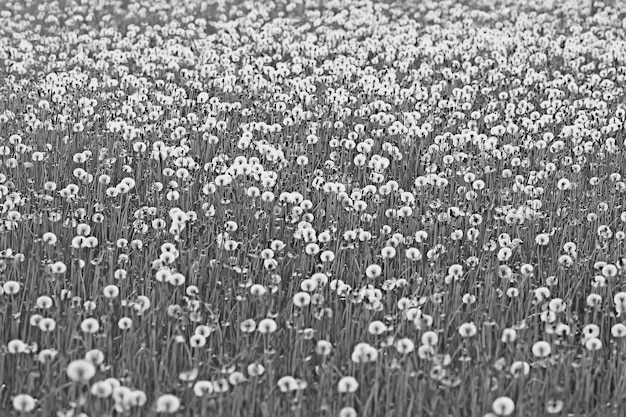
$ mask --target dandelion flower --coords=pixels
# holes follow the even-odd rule
[[[182,381],[186,382],[190,382],[195,381],[198,375],[198,370],[199,369],[195,368],[187,371],[183,371],[179,373],[179,379]]]
[[[30,325],[35,327],[39,326],[40,321],[43,319],[43,316],[39,314],[32,314],[29,319],[29,323]],[[0,293],[1,295],[1,291]]]
[[[550,290],[545,287],[541,287],[534,290],[534,296],[536,301],[539,302],[544,302],[550,295]]]
[[[264,374],[265,370],[264,366],[258,363],[252,363],[248,365],[247,370],[248,374],[252,377],[260,376]]]
[[[329,341],[323,340],[319,340],[316,344],[315,350],[318,355],[325,356],[329,355],[332,349],[332,345]]]
[[[380,335],[383,333],[387,331],[387,326],[382,322],[377,320],[372,322],[371,322],[368,327],[368,332],[373,335]]]
[[[434,349],[432,346],[428,345],[422,345],[418,348],[417,352],[420,359],[428,360],[433,357],[435,353]]]
[[[556,334],[563,337],[567,336],[571,333],[571,329],[569,325],[563,323],[559,323],[555,326],[554,333]]]
[[[548,342],[544,341],[539,341],[534,343],[531,349],[532,352],[535,357],[542,358],[546,357],[551,354],[551,346]]]
[[[82,236],[76,236],[72,239],[71,244],[71,246],[76,249],[78,249],[82,247],[85,238]]]
[[[93,349],[85,353],[85,360],[87,360],[95,365],[99,365],[103,363],[105,359],[105,356],[103,352],[97,349]]]
[[[422,344],[432,346],[436,346],[439,340],[437,333],[433,331],[427,331],[422,334],[421,340]]]
[[[539,246],[544,246],[548,245],[550,238],[549,240],[549,235],[545,233],[540,233],[542,234],[538,234],[535,239],[535,243]]]
[[[591,338],[595,338],[599,337],[600,333],[600,327],[594,324],[588,324],[583,327],[582,332],[584,336],[586,339]]]
[[[93,384],[90,389],[91,394],[97,397],[102,398],[108,398],[113,392],[113,387],[108,381],[104,380],[105,381],[98,381]]]
[[[534,271],[534,266],[530,264],[524,264],[520,266],[520,272],[523,276],[527,277],[532,276],[532,275]]]
[[[302,285],[301,288],[305,291],[309,292],[318,287],[319,286],[325,286],[328,282],[328,275],[327,275],[323,273],[316,273],[311,276],[310,280],[314,282],[316,286],[311,289],[305,289]],[[306,280],[303,280],[303,284],[304,282]]]
[[[468,293],[467,293],[463,295],[462,300],[463,304],[465,304],[470,305],[475,303],[476,301],[476,296],[472,294]]]
[[[422,254],[419,249],[415,248],[408,248],[404,253],[407,259],[411,260],[412,261],[418,261],[422,259]]]
[[[256,322],[252,319],[246,319],[240,323],[240,330],[245,333],[251,333],[255,331],[257,326],[256,327]]]
[[[181,404],[179,398],[173,395],[169,394],[165,394],[157,398],[156,403],[156,411],[159,413],[166,413],[170,414],[175,413],[179,409]]]
[[[51,308],[53,304],[53,299],[48,296],[41,296],[37,298],[36,302],[36,306],[39,308],[43,309],[47,309]]]
[[[561,400],[557,400],[551,399],[553,400],[548,400],[545,405],[546,412],[550,414],[557,414],[561,412],[564,406],[564,402]]]
[[[355,393],[359,386],[359,384],[355,378],[350,376],[346,376],[341,378],[338,383],[338,392],[341,393]]]
[[[566,307],[566,303],[560,298],[553,298],[548,304],[548,306],[549,310],[555,313],[559,313],[564,311]]]
[[[445,368],[443,366],[436,364],[437,365],[433,365],[429,373],[431,378],[436,380],[440,380],[446,376],[447,372]]]
[[[198,397],[201,397],[209,395],[213,393],[214,389],[213,383],[211,381],[205,380],[199,380],[194,384],[193,389],[194,394]]]
[[[509,328],[505,328],[502,332],[501,340],[503,343],[507,343],[515,341],[517,338],[517,334],[515,330],[516,329]]]
[[[189,342],[190,346],[194,348],[200,348],[206,345],[206,341],[207,342],[205,337],[199,334],[195,334],[190,337]]]
[[[413,341],[408,338],[404,338],[399,340],[396,343],[396,347],[397,351],[401,354],[407,354],[411,352],[415,349],[415,345]]]
[[[396,249],[392,246],[385,246],[381,251],[381,256],[385,259],[391,259],[395,257],[396,253]]]
[[[46,364],[44,363],[48,363],[53,360],[56,356],[58,352],[56,350],[52,349],[42,349],[37,356],[37,360],[41,363]]]
[[[176,286],[180,286],[184,284],[186,280],[185,276],[183,274],[179,273],[175,273],[170,275],[166,282],[167,282],[171,285]]]
[[[185,292],[188,296],[192,297],[198,295],[199,293],[199,289],[197,286],[193,285],[189,285],[185,290]]]
[[[10,353],[14,354],[19,353],[26,353],[28,350],[28,345],[21,340],[19,339],[15,339],[10,341],[7,343],[7,348],[9,352]]]
[[[369,266],[366,269],[366,273],[367,277],[372,278],[376,278],[381,275],[382,271],[382,268],[378,265],[374,264]]]
[[[524,361],[516,361],[514,362],[513,362],[510,368],[510,372],[514,377],[518,377],[522,375],[528,375],[530,371],[530,364]]]
[[[32,411],[35,409],[36,403],[35,399],[31,396],[27,394],[19,394],[14,397],[12,401],[13,407],[17,412],[23,413],[27,413]]]
[[[509,416],[514,412],[515,408],[515,404],[513,400],[509,397],[503,396],[504,397],[499,397],[494,400],[492,404],[492,409],[496,415],[501,416]]]
[[[458,264],[454,264],[450,266],[448,270],[448,274],[454,277],[458,277],[462,276],[463,272],[463,268],[462,265]]]
[[[57,243],[58,239],[56,235],[54,233],[50,232],[47,232],[43,234],[42,239],[43,242],[50,245],[54,245]]]
[[[474,336],[477,332],[477,330],[476,325],[472,322],[467,322],[469,323],[464,323],[460,325],[458,330],[459,334],[463,337],[470,337]]]
[[[305,248],[305,252],[309,255],[316,255],[320,250],[319,245],[318,245],[315,243],[309,243]]]
[[[99,330],[100,326],[96,318],[87,318],[82,321],[80,326],[82,331],[86,333],[91,334],[95,333]]]
[[[38,326],[42,331],[47,332],[53,331],[56,327],[56,323],[54,319],[50,318],[43,318],[39,321]]]
[[[301,308],[305,307],[310,304],[311,300],[311,296],[306,292],[299,292],[295,294],[293,298],[293,302],[295,306]]]
[[[366,343],[358,343],[355,347],[353,352],[351,356],[352,361],[356,363],[361,363],[372,362],[376,361],[378,355],[378,351],[373,347]]]
[[[114,299],[118,296],[120,291],[118,286],[114,285],[107,285],[103,290],[103,294],[106,298],[110,299]]]
[[[15,281],[9,280],[4,283],[3,286],[4,293],[8,294],[9,295],[13,295],[18,293],[20,289],[20,283]]]
[[[278,380],[277,384],[281,392],[286,392],[298,390],[298,384],[296,380],[296,379],[291,376],[283,376]]]
[[[603,345],[601,340],[596,337],[591,337],[586,339],[585,343],[585,347],[590,351],[597,351],[601,349]]]
[[[300,287],[302,290],[309,293],[315,290],[318,286],[318,280],[315,280],[312,278],[308,279],[305,279],[301,281]],[[318,275],[322,275],[326,278],[325,274],[315,274]]]
[[[85,383],[94,377],[96,373],[96,369],[93,363],[87,360],[82,359],[73,361],[68,365],[66,372],[68,376],[72,381]]]
[[[155,279],[159,282],[168,282],[172,274],[170,270],[166,268],[162,268],[155,273]]]
[[[515,298],[519,296],[519,291],[518,289],[514,287],[511,287],[507,289],[506,293],[507,297],[511,298]]]
[[[612,326],[611,331],[612,336],[616,338],[623,338],[626,334],[626,325],[625,325],[621,323],[616,323],[616,324]]]
[[[277,324],[273,319],[267,318],[260,321],[257,328],[259,333],[266,334],[275,332],[277,329]]]
[[[242,372],[237,371],[232,373],[228,376],[228,379],[229,383],[235,386],[247,381],[247,379]]]
[[[509,260],[513,254],[511,249],[507,247],[502,247],[499,251],[497,255],[498,260],[502,262],[505,262]]]
[[[330,263],[334,261],[335,259],[335,255],[332,251],[328,250],[325,250],[320,254],[320,258],[321,262],[326,263]]]
[[[269,260],[265,260],[263,264],[265,269],[271,271],[275,270],[277,267],[278,266],[278,262],[274,259],[267,259]]]
[[[128,317],[122,317],[118,322],[118,327],[122,330],[127,330],[131,328],[132,326],[132,319]]]
[[[602,268],[601,272],[603,276],[608,278],[613,277],[615,277],[618,273],[619,272],[616,266],[612,264],[607,264]]]
[[[250,287],[250,291],[251,295],[257,297],[261,297],[267,293],[267,290],[263,285],[259,284],[255,284]]]
[[[358,414],[357,414],[356,410],[352,407],[343,407],[339,412],[338,416],[341,417],[357,417]]]
[[[151,305],[151,302],[149,298],[145,296],[141,295],[139,296],[138,296],[133,306],[133,308],[141,314],[149,309]]]
[[[204,337],[208,337],[212,334],[213,330],[210,326],[204,325],[200,325],[195,328],[194,333],[195,335],[199,335]]]
[[[594,293],[587,295],[586,302],[586,304],[590,307],[595,308],[593,307],[597,307],[601,304],[602,300],[602,296],[598,294]]]
[[[132,390],[127,401],[129,405],[137,407],[141,407],[145,405],[146,404],[148,399],[146,394],[144,391],[138,390]]]

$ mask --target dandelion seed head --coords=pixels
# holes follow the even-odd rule
[[[499,397],[494,400],[492,404],[492,409],[496,415],[501,416],[508,416],[512,414],[515,410],[515,403],[511,398],[503,396],[504,397]]]
[[[35,409],[36,405],[36,400],[31,396],[27,394],[17,394],[12,400],[13,409],[18,412],[23,413],[27,413],[31,412]]]
[[[359,415],[358,414],[354,408],[349,406],[347,407],[343,407],[339,412],[338,416],[341,417],[356,417]]]
[[[77,382],[86,383],[94,377],[96,373],[96,369],[93,363],[87,360],[84,360],[76,360],[69,363],[66,372],[68,377],[73,381]]]
[[[165,394],[158,397],[155,404],[157,413],[161,413],[172,414],[179,410],[181,403],[179,398],[173,395],[169,394]]]
[[[341,393],[355,393],[359,386],[359,384],[355,378],[350,376],[345,376],[340,379],[338,383],[338,392]]]
[[[100,325],[97,319],[93,318],[87,318],[82,321],[80,326],[81,330],[85,333],[92,334],[98,332],[100,328]]]
[[[538,341],[533,344],[531,349],[532,353],[535,357],[542,358],[546,357],[550,355],[552,350],[551,346],[548,342],[544,341]]]
[[[472,322],[468,322],[460,325],[458,329],[459,334],[463,337],[471,337],[475,335],[477,333],[477,329],[476,325]]]

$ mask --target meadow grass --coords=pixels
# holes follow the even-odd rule
[[[200,1],[4,1],[0,18],[0,416],[394,416],[610,416],[626,410],[625,323],[625,150],[626,4],[583,1],[277,1]]]

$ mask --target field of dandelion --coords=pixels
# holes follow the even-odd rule
[[[475,0],[462,1],[284,0],[265,1],[201,0],[17,0],[0,5],[0,416],[80,417],[151,416],[619,416],[626,407],[626,250],[626,164],[625,155],[626,4],[583,1]]]

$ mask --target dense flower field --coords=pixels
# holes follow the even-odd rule
[[[55,417],[152,416],[609,416],[626,409],[626,193],[625,170],[626,2],[501,0],[379,2],[370,0],[205,1],[17,0],[0,4],[0,415]]]

